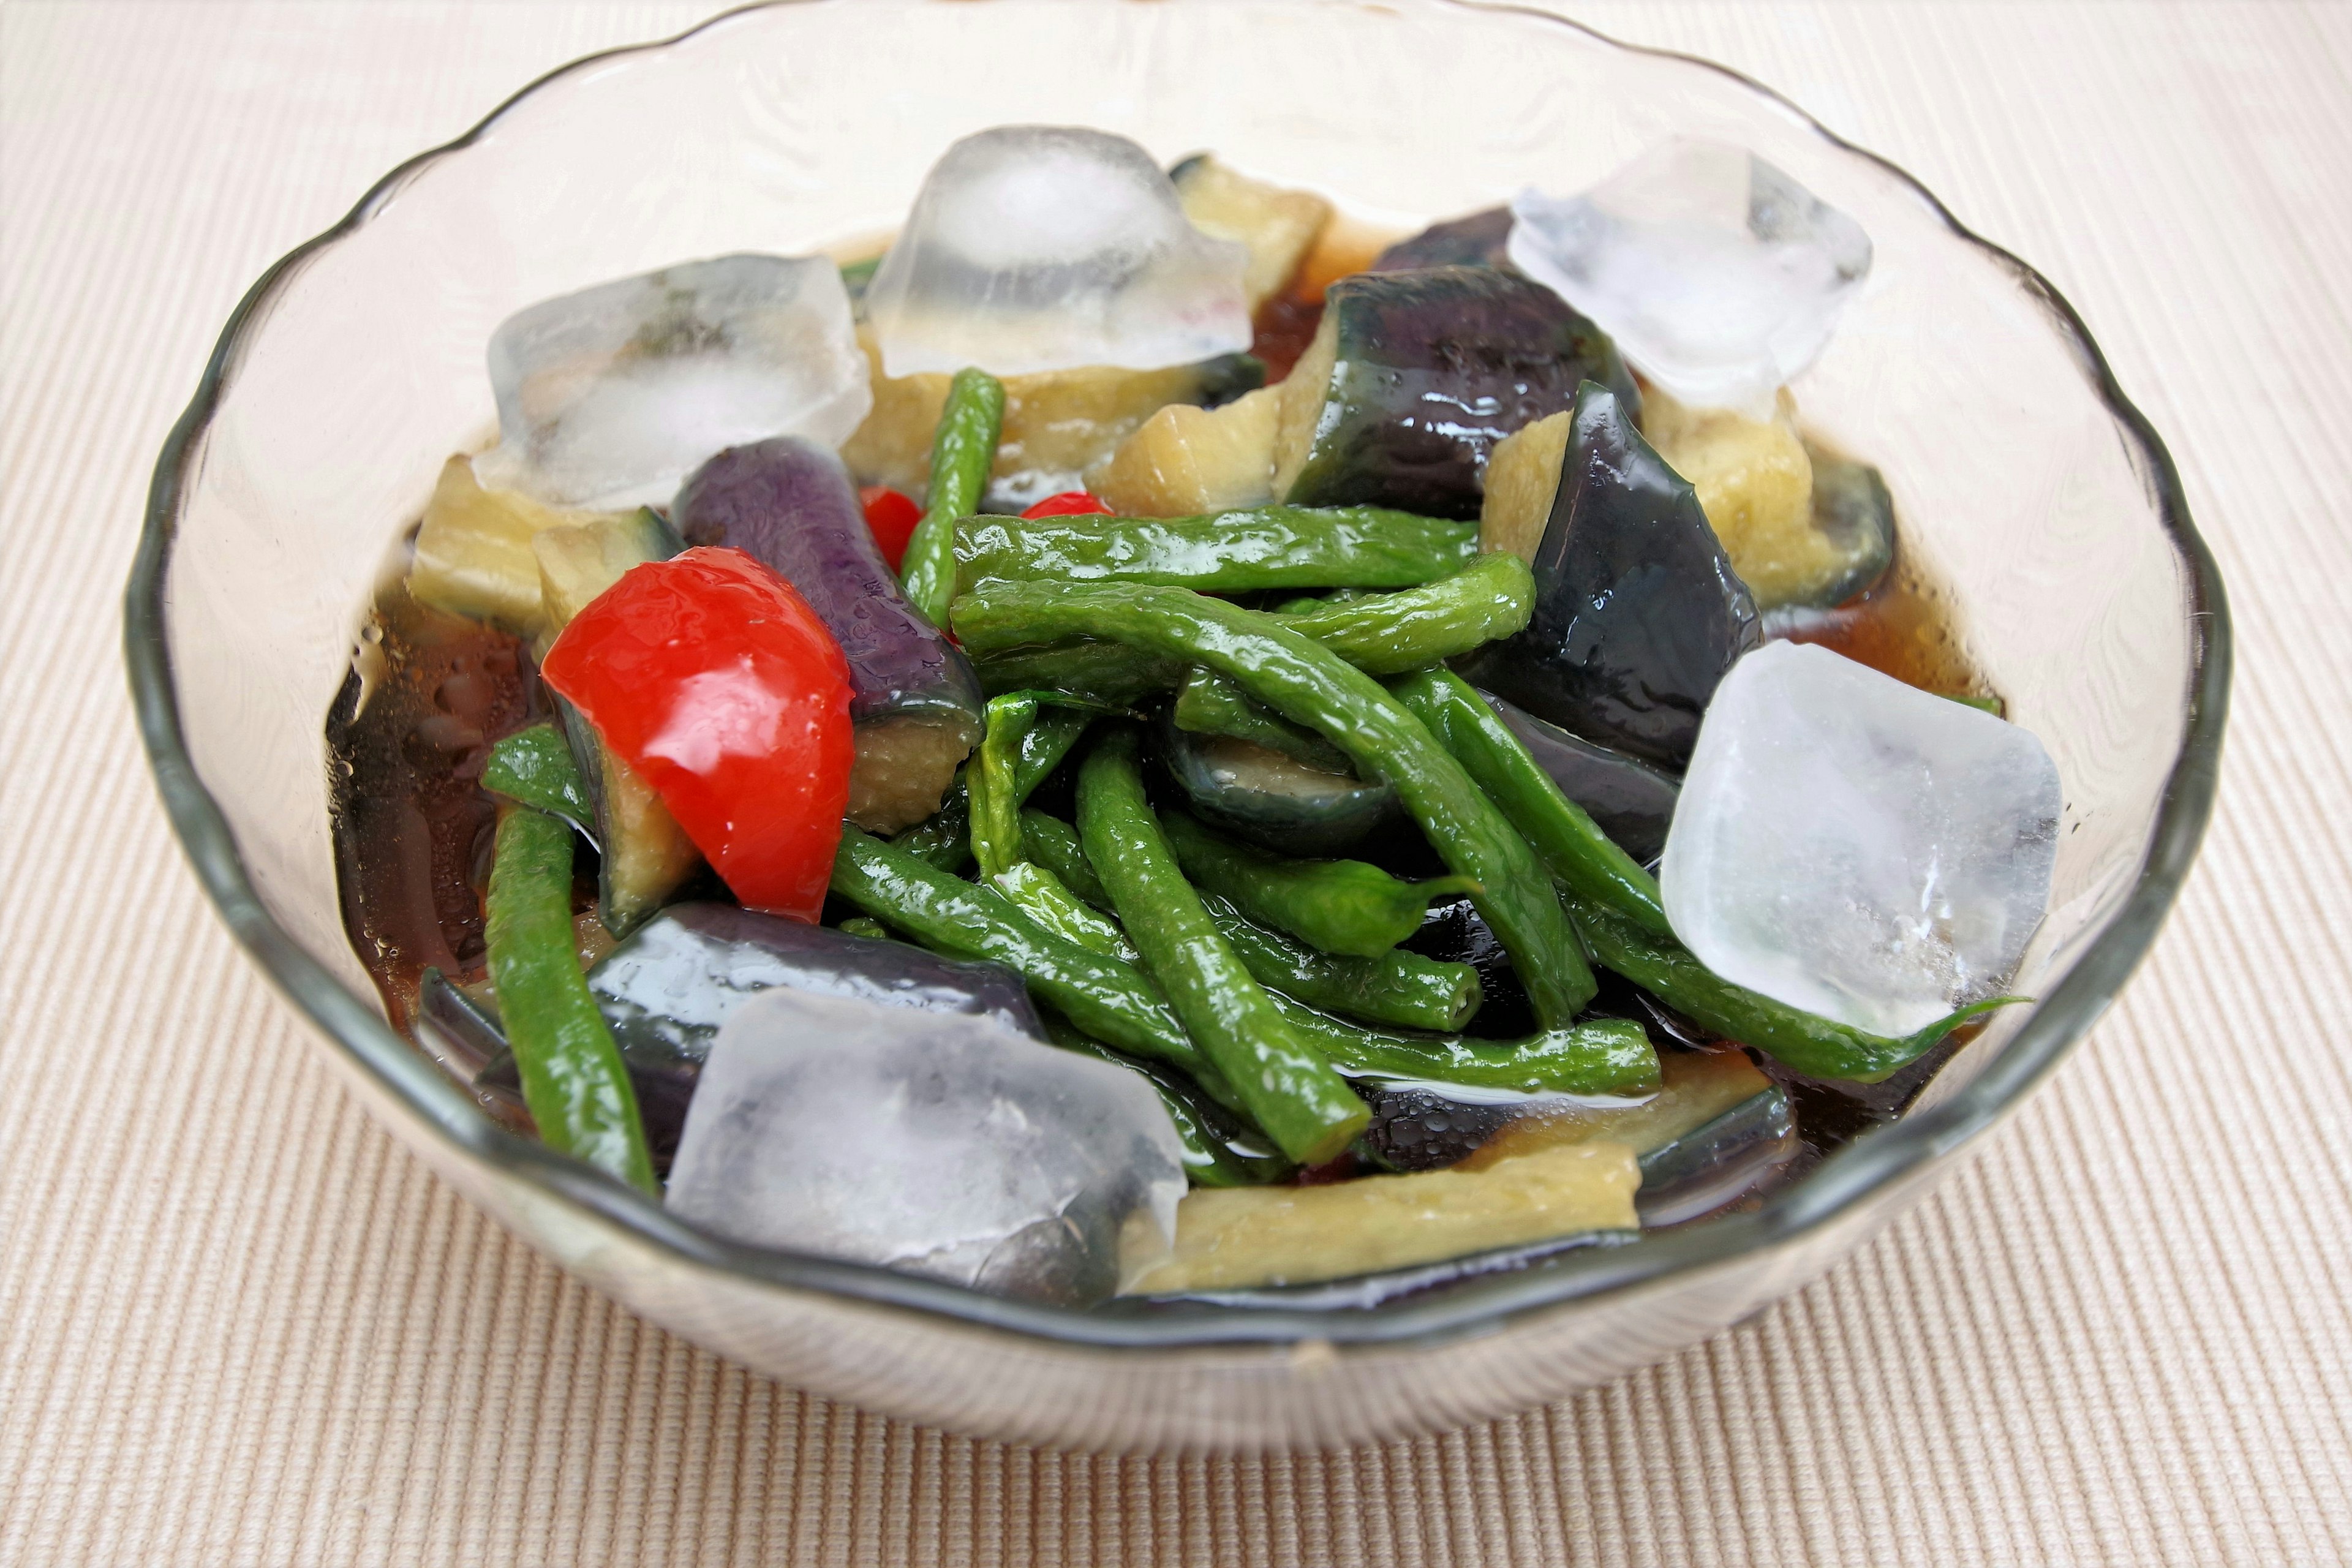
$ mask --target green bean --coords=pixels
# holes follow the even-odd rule
[[[1312,950],[1248,921],[1223,900],[1212,895],[1202,900],[1220,931],[1260,984],[1318,1008],[1378,1023],[1443,1032],[1459,1030],[1474,1016],[1484,997],[1476,974],[1467,964],[1445,963],[1394,948],[1375,959],[1335,956]]]
[[[1238,686],[1216,672],[1197,668],[1189,672],[1171,709],[1170,716],[1178,728],[1192,732],[1226,736],[1245,741],[1324,772],[1345,774],[1350,767],[1348,758],[1317,734],[1287,721],[1247,696]]]
[[[1359,1027],[1278,996],[1284,1017],[1346,1076],[1538,1094],[1634,1095],[1655,1089],[1662,1079],[1658,1057],[1641,1026],[1629,1021],[1600,1018],[1539,1031],[1516,1041],[1475,1040],[1457,1036],[1413,1036]]]
[[[1200,1050],[1223,1071],[1254,1121],[1292,1159],[1309,1165],[1331,1160],[1344,1149],[1370,1121],[1366,1105],[1318,1054],[1297,1037],[1221,935],[1181,873],[1142,792],[1135,731],[1121,727],[1098,741],[1080,768],[1077,800],[1079,836],[1129,935]]]
[[[877,921],[868,917],[857,916],[843,920],[837,928],[845,933],[873,940],[888,940],[888,931]]]
[[[1170,519],[1070,515],[1032,519],[982,516],[967,519],[957,529],[958,568],[962,581],[972,585],[992,579],[1085,583],[1148,583],[1218,593],[1308,587],[1411,588],[1459,570],[1476,555],[1476,525],[1368,506],[1314,510],[1278,506]]]
[[[937,624],[945,626],[957,584],[958,567],[956,545],[959,521],[976,512],[992,470],[1002,429],[1006,394],[1001,381],[974,367],[956,373],[934,434],[927,512],[910,536],[902,559],[901,579],[909,599]]]
[[[1217,836],[1183,813],[1171,811],[1164,821],[1165,836],[1185,874],[1200,886],[1229,901],[1246,917],[1290,932],[1326,952],[1376,960],[1415,933],[1423,922],[1429,901],[1437,896],[1481,891],[1475,880],[1458,876],[1409,884],[1366,862],[1346,859],[1293,859]]]
[[[1390,680],[1388,689],[1431,730],[1535,849],[1555,876],[1579,895],[1605,903],[1655,934],[1671,935],[1654,878],[1606,835],[1579,804],[1570,799],[1494,710],[1452,671],[1433,668]]]
[[[1254,612],[1181,590],[1135,584],[1069,585],[997,583],[959,600],[953,621],[967,647],[979,654],[1076,637],[1100,637],[1216,668],[1287,719],[1315,730],[1349,754],[1360,775],[1390,782],[1449,868],[1481,886],[1473,901],[1510,953],[1540,1025],[1565,1026],[1597,990],[1541,862],[1426,728],[1371,679],[1318,644]]]
[[[971,858],[968,764],[958,772],[938,814],[888,840],[895,847],[947,871],[959,872]],[[1014,777],[1016,800],[1024,800],[1066,757],[1094,717],[1091,713],[1074,708],[1048,709],[1022,734]]]
[[[543,1143],[581,1159],[648,1193],[657,1193],[637,1101],[621,1055],[583,976],[575,945],[572,906],[573,829],[552,815],[509,804],[500,807],[487,903],[488,962],[508,1040],[517,1060],[523,1094]]]
[[[831,881],[832,892],[930,949],[952,957],[992,960],[1014,970],[1041,998],[1063,1011],[1086,1032],[1133,1053],[1163,1060],[1184,1071],[1223,1103],[1238,1104],[1218,1069],[1194,1045],[1158,989],[1136,969],[1044,930],[994,890],[967,882],[853,827],[845,827]]]
[[[995,697],[987,703],[985,731],[975,758],[964,770],[973,856],[983,877],[993,878],[1024,859],[1015,774],[1020,745],[1031,731],[1039,710],[1035,693],[1015,693]]]
[[[1030,807],[1021,813],[1024,846],[1033,861],[1050,870],[1073,893],[1095,908],[1107,910],[1112,907],[1109,897],[1085,855],[1076,829],[1062,820]]]
[[[1570,897],[1569,910],[1595,960],[1706,1028],[1766,1053],[1800,1072],[1818,1078],[1876,1083],[1922,1056],[1958,1026],[1989,1011],[2027,999],[2002,996],[1963,1007],[1912,1035],[1898,1038],[1876,1036],[1781,1003],[1720,978],[1676,942],[1650,935],[1626,916],[1587,899]]]
[[[1025,860],[988,879],[989,884],[1024,914],[1045,929],[1089,950],[1133,965],[1139,958],[1115,921],[1091,908],[1063,883],[1050,868]]]
[[[1322,602],[1307,611],[1276,616],[1284,626],[1320,642],[1358,668],[1375,675],[1395,674],[1447,659],[1524,629],[1531,615],[1535,590],[1531,570],[1516,553],[1486,552],[1455,574],[1409,591]]]
[[[1132,706],[1147,696],[1173,688],[1185,675],[1182,662],[1151,655],[1112,642],[1080,640],[1045,647],[1017,649],[973,662],[984,691],[992,694],[1022,689],[1055,689],[1122,707]]]
[[[492,747],[480,781],[486,789],[569,822],[593,843],[595,839],[595,812],[567,740],[552,722],[541,722],[504,737]]]
[[[1085,1035],[1050,1008],[1041,1012],[1048,1035],[1056,1046],[1124,1068],[1145,1079],[1159,1094],[1182,1142],[1184,1169],[1191,1184],[1218,1187],[1268,1184],[1287,1180],[1296,1172],[1293,1164],[1180,1077],[1162,1067],[1119,1053]]]

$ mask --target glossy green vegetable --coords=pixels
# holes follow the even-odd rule
[[[1312,510],[1276,506],[1206,515],[1167,519],[1075,515],[1029,519],[984,516],[967,519],[957,530],[958,572],[970,585],[993,580],[1148,583],[1215,592],[1328,587],[1410,588],[1457,572],[1476,555],[1476,528],[1465,524],[1370,507]]]
[[[1539,1023],[1548,1027],[1569,1024],[1597,989],[1542,866],[1533,851],[1426,728],[1374,681],[1327,648],[1260,614],[1181,590],[1136,584],[1061,585],[992,583],[958,601],[955,626],[966,646],[977,654],[1078,637],[1108,638],[1219,669],[1286,718],[1313,729],[1349,753],[1361,773],[1388,781],[1452,870],[1480,884],[1476,906],[1512,955]]]
[[[488,963],[507,1036],[519,1067],[525,1101],[547,1146],[576,1156],[643,1190],[657,1192],[639,1110],[623,1059],[583,974],[574,942],[572,904],[573,830],[556,816],[510,804],[500,808],[487,907]]]
[[[1410,884],[1367,862],[1345,859],[1299,859],[1279,856],[1220,837],[1181,813],[1171,812],[1163,823],[1166,840],[1185,874],[1203,889],[1229,901],[1245,916],[1290,932],[1326,952],[1376,960],[1418,931],[1430,900],[1442,895],[1479,892],[1478,883],[1461,876]]]
[[[992,695],[1024,689],[1054,689],[1121,707],[1132,706],[1150,695],[1173,688],[1184,678],[1185,664],[1115,643],[1084,639],[1043,647],[1013,649],[973,663],[984,690]]]
[[[482,775],[482,786],[522,805],[561,817],[594,841],[594,808],[567,741],[552,723],[541,722],[504,737],[493,746]]]
[[[1176,728],[1191,733],[1224,736],[1244,741],[1324,772],[1343,775],[1351,770],[1348,757],[1313,732],[1293,724],[1253,700],[1232,681],[1213,671],[1196,668],[1189,672],[1168,711]]]
[[[1357,1026],[1277,996],[1284,1017],[1340,1071],[1349,1076],[1529,1093],[1595,1095],[1639,1094],[1655,1089],[1661,1080],[1658,1056],[1640,1026],[1626,1020],[1597,1019],[1542,1030],[1524,1039],[1512,1041],[1471,1040],[1458,1036],[1413,1036]]]
[[[946,870],[960,871],[971,858],[968,766],[960,773],[934,816],[888,840],[893,846]],[[1049,708],[1022,732],[1014,776],[1016,803],[1023,801],[1061,763],[1092,720],[1093,714],[1078,708]]]
[[[1185,1173],[1192,1184],[1202,1186],[1262,1185],[1287,1180],[1296,1171],[1291,1163],[1182,1079],[1163,1067],[1119,1053],[1089,1037],[1049,1009],[1042,1016],[1054,1044],[1136,1072],[1152,1085],[1168,1111],[1182,1144]]]
[[[992,889],[974,885],[854,828],[844,828],[830,891],[935,952],[952,957],[994,961],[1019,973],[1035,994],[1069,1016],[1084,1031],[1125,1050],[1168,1062],[1184,1071],[1223,1103],[1238,1104],[1219,1069],[1196,1047],[1157,988],[1134,968],[1043,929]]]
[[[1260,984],[1317,1008],[1401,1027],[1446,1032],[1461,1029],[1475,1014],[1483,997],[1477,975],[1468,965],[1442,962],[1395,948],[1374,959],[1344,957],[1316,952],[1245,919],[1224,900],[1211,894],[1202,900],[1220,931]]]
[[[1108,910],[1112,907],[1109,897],[1087,858],[1076,828],[1060,819],[1032,808],[1021,812],[1024,844],[1033,861],[1054,872],[1057,879],[1075,894],[1097,909]]]
[[[1534,601],[1534,578],[1527,563],[1509,552],[1486,552],[1455,573],[1418,588],[1390,594],[1351,595],[1274,617],[1286,627],[1314,638],[1360,668],[1379,676],[1398,673],[1455,658],[1492,640],[1514,636],[1528,625]]]
[[[1818,1078],[1875,1083],[1923,1055],[1961,1025],[1991,1010],[2024,1000],[2017,997],[1994,998],[1965,1007],[1906,1037],[1879,1037],[1788,1005],[1720,978],[1675,941],[1652,936],[1625,916],[1592,901],[1571,896],[1568,902],[1572,918],[1596,961],[1643,988],[1707,1029],[1766,1052],[1795,1070]]]
[[[1537,851],[1553,873],[1576,892],[1613,908],[1656,935],[1671,935],[1654,878],[1600,830],[1583,808],[1567,797],[1497,713],[1456,676],[1442,668],[1416,672],[1390,681],[1388,689],[1433,732]]]
[[[1129,933],[1202,1052],[1218,1066],[1255,1121],[1291,1159],[1309,1164],[1329,1161],[1344,1150],[1370,1121],[1366,1105],[1313,1047],[1299,1039],[1219,932],[1179,868],[1142,791],[1136,731],[1120,728],[1099,740],[1081,767],[1077,797],[1080,837]]]
[[[843,920],[837,928],[845,933],[874,940],[888,940],[888,931],[878,921],[864,915]]]
[[[901,579],[910,601],[937,625],[945,626],[958,581],[957,544],[958,521],[977,511],[993,464],[1003,419],[1006,395],[1002,382],[982,371],[968,367],[956,374],[933,437],[929,502],[925,516],[909,538],[902,561]]]

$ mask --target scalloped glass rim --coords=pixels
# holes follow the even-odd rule
[[[1185,1303],[1075,1310],[1013,1301],[866,1266],[747,1249],[700,1232],[617,1182],[495,1127],[375,1011],[307,952],[260,903],[219,805],[196,775],[185,744],[165,637],[164,579],[194,459],[248,333],[265,321],[276,294],[314,255],[362,227],[426,166],[472,145],[513,106],[559,79],[615,58],[665,49],[740,14],[808,0],[772,0],[721,13],[670,38],[593,54],[551,71],[517,92],[462,136],[406,161],[377,182],[340,223],[286,255],[257,279],[228,319],[194,395],[160,452],[125,601],[125,651],[136,714],[163,804],[197,877],[239,942],[295,1005],[346,1052],[352,1066],[379,1082],[450,1144],[687,1261],[776,1285],[868,1301],[1073,1345],[1145,1348],[1302,1341],[1407,1346],[1478,1334],[1520,1314],[1707,1268],[1814,1231],[1976,1138],[2021,1100],[2096,1020],[2147,950],[2186,877],[2212,810],[2228,701],[2231,637],[2223,586],[2210,553],[2193,525],[2172,459],[2147,420],[2123,394],[2078,314],[2047,280],[2021,259],[1973,233],[1899,166],[1839,137],[1774,90],[1700,57],[1622,44],[1573,20],[1528,7],[1436,0],[1465,10],[1505,13],[1573,30],[1612,48],[1688,62],[1737,82],[1843,152],[1874,163],[1914,190],[1956,237],[1990,257],[2041,304],[2119,425],[2188,579],[2192,653],[2184,731],[2137,879],[2116,913],[1997,1057],[1954,1095],[1853,1143],[1749,1212],[1612,1247],[1576,1248],[1534,1272],[1494,1274],[1376,1306],[1315,1310]]]

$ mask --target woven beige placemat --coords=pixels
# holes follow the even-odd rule
[[[383,168],[461,128],[520,81],[581,51],[676,30],[698,9],[654,5],[0,4],[0,1563],[50,1564],[805,1563],[2340,1563],[2352,1559],[2352,9],[2317,6],[1592,5],[1601,28],[1743,67],[1917,173],[1969,221],[2036,262],[2073,298],[2172,448],[2231,585],[2242,659],[2222,803],[2200,870],[2151,962],[2087,1045],[1972,1168],[1817,1286],[1714,1343],[1557,1407],[1436,1439],[1350,1453],[1229,1462],[1069,1458],[952,1438],[809,1399],[706,1356],[572,1284],[467,1209],[361,1117],[211,916],[162,823],[127,717],[116,612],[153,455],[236,295],[274,256],[331,221]]]

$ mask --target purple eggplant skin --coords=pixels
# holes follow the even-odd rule
[[[1570,437],[1547,526],[1534,555],[1535,605],[1528,626],[1456,662],[1466,680],[1586,739],[1677,772],[1685,766],[1712,693],[1733,663],[1760,641],[1759,619],[1750,592],[1733,569],[1691,488],[1642,437],[1633,412],[1608,388],[1588,380],[1574,397]]]
[[[710,1044],[728,1016],[757,993],[778,986],[919,1010],[985,1016],[1016,1032],[1049,1040],[1019,976],[997,964],[952,961],[900,942],[866,938],[724,904],[684,903],[667,908],[619,944],[587,973],[588,985],[620,1049],[637,1096],[656,1170],[666,1173]],[[485,1068],[477,1084],[490,1090],[513,1082],[512,1057],[501,1053]]]
[[[833,633],[849,665],[857,759],[853,769],[847,817],[869,832],[891,834],[935,814],[956,770],[983,732],[983,698],[978,679],[965,657],[905,595],[873,538],[849,472],[831,449],[799,437],[781,437],[720,452],[694,474],[677,494],[672,521],[688,544],[740,548],[786,578]]]
[[[1488,692],[1478,693],[1528,750],[1534,760],[1570,799],[1583,808],[1610,838],[1643,865],[1653,865],[1662,853],[1678,796],[1679,781],[1658,768],[1576,736]]]
[[[1507,244],[1514,218],[1508,206],[1497,206],[1434,224],[1421,232],[1387,247],[1365,271],[1386,272],[1455,265],[1508,268]]]

